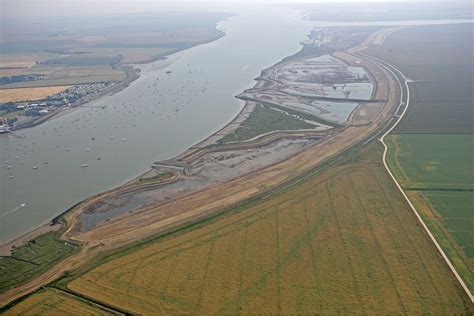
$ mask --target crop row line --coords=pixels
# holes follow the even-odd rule
[[[371,170],[373,177],[378,188],[391,210],[398,223],[398,225],[401,229],[403,231],[403,235],[409,240],[409,244],[415,245],[413,239],[406,229],[405,226],[400,219],[399,214],[396,210],[391,201],[385,190],[384,191],[381,185],[377,175]],[[438,297],[442,297],[441,293],[440,293],[438,288],[435,283],[432,276],[426,266],[425,261],[422,257],[419,251],[418,247],[413,247],[414,250],[420,262],[427,274],[430,282],[432,286]],[[413,274],[411,269],[408,269],[408,273]],[[393,243],[394,241],[393,236],[390,234]],[[448,311],[444,310],[445,313]],[[444,309],[446,308],[443,306]]]

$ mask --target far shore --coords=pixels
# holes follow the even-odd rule
[[[209,43],[217,40],[226,35],[224,32],[215,28],[215,36],[207,40],[189,44],[189,46],[178,48],[164,54],[157,55],[147,60],[138,63],[118,65],[120,67],[125,71],[126,75],[125,79],[112,86],[105,89],[103,91],[87,100],[77,104],[72,107],[61,107],[46,115],[25,123],[14,127],[10,130],[15,131],[36,126],[46,122],[60,115],[61,114],[68,113],[72,110],[76,109],[89,103],[117,93],[125,89],[134,81],[140,77],[140,71],[139,65],[150,64],[162,60],[168,59],[168,57],[179,52],[192,48],[196,46]]]

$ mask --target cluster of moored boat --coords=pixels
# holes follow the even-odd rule
[[[98,128],[103,122],[99,123],[95,117],[106,114],[111,109],[118,114],[123,114],[126,118],[122,120],[117,120],[116,117],[112,118],[115,123],[115,128],[122,128],[129,123],[131,117],[138,117],[142,110],[147,109],[151,110],[154,115],[157,107],[159,110],[179,112],[181,108],[192,102],[190,97],[194,94],[196,96],[207,91],[207,86],[208,82],[203,82],[204,86],[197,87],[195,83],[201,83],[190,78],[180,87],[173,86],[168,88],[164,87],[159,87],[160,78],[156,78],[154,82],[148,85],[149,90],[148,97],[151,95],[152,103],[143,107],[132,107],[135,103],[143,103],[143,94],[136,96],[128,102],[130,107],[123,107],[116,105],[90,107],[92,111],[84,113],[81,118],[76,118],[71,121],[71,127],[77,130],[84,129]],[[5,133],[9,131],[6,122],[0,121],[0,133]],[[56,133],[60,133],[65,126],[53,127],[52,132]],[[189,73],[197,72],[201,70],[197,68],[192,69],[188,63]],[[163,120],[172,116],[172,112],[167,113],[160,118]],[[79,166],[84,169],[89,166],[89,163],[84,163]],[[33,165],[33,170],[39,170],[42,165]],[[165,72],[169,77],[173,72],[169,70]],[[87,147],[83,149],[89,153],[92,149]],[[42,131],[41,135],[47,135],[49,131]],[[7,169],[14,169],[14,165],[8,165]],[[123,143],[128,139],[124,137],[120,139]],[[115,139],[115,135],[110,135],[109,139]],[[65,151],[70,152],[72,148],[65,148]],[[14,175],[10,173],[9,178],[13,179]],[[96,137],[92,137],[91,140],[96,140]],[[56,148],[61,148],[61,145],[57,145]],[[31,147],[26,144],[24,148]],[[22,160],[19,164],[25,164]],[[97,160],[103,159],[98,156]],[[44,162],[45,166],[49,162]],[[106,117],[104,120],[111,119]],[[32,145],[37,144],[33,142]]]

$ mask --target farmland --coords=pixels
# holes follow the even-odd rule
[[[2,90],[14,88],[45,87],[52,86],[71,85],[85,83],[108,81],[120,81],[125,79],[126,75],[122,69],[115,69],[111,66],[106,65],[84,66],[52,65],[40,65],[23,70],[17,74],[23,75],[39,73],[45,76],[43,80],[38,80],[10,83],[1,85]]]
[[[397,134],[389,136],[388,143],[390,149],[389,164],[395,175],[416,205],[420,210],[432,232],[436,234],[438,240],[444,247],[448,255],[456,265],[458,270],[471,288],[474,288],[474,275],[472,271],[474,264],[474,233],[472,227],[474,227],[474,214],[472,210],[474,203],[474,163],[472,159],[474,152],[474,134],[457,135],[449,134]]]
[[[113,56],[120,56],[121,62],[124,63],[138,63],[158,59],[159,56],[164,56],[168,53],[172,52],[172,48],[148,47],[95,47],[91,48],[87,48],[87,51],[93,53],[104,53],[109,54]]]
[[[202,314],[277,313],[287,314],[322,313],[434,313],[469,313],[470,306],[450,272],[417,223],[411,211],[395,188],[380,162],[381,148],[379,144],[374,143],[353,154],[346,159],[289,187],[278,190],[262,198],[234,208],[203,223],[189,226],[175,232],[102,258],[75,276],[65,289],[96,300],[109,306],[116,306],[135,313],[156,313],[165,314],[188,313]],[[12,308],[22,308],[24,301]]]
[[[2,53],[0,56],[0,65],[1,71],[14,69],[18,70],[31,67],[35,65],[37,61],[43,61],[56,56],[56,54],[47,52],[22,53],[10,54],[2,51]]]
[[[9,310],[4,315],[16,315],[23,314],[34,315],[51,314],[86,315],[104,315],[117,314],[112,311],[73,296],[55,289],[47,288],[49,289],[42,290],[27,298],[20,304]]]
[[[0,60],[0,73],[4,76],[35,74],[45,75],[45,80],[18,82],[1,86],[4,88],[35,87],[42,86],[65,85],[105,81],[123,81],[127,74],[121,65],[128,63],[138,63],[151,62],[174,52],[217,39],[224,34],[215,29],[215,24],[229,14],[209,13],[180,13],[141,18],[134,15],[111,16],[106,19],[87,17],[77,20],[65,21],[52,18],[37,17],[32,20],[24,21],[22,17],[10,18],[4,22],[3,27]]]
[[[468,134],[454,135],[452,134],[398,134],[389,136],[389,144],[393,151],[393,156],[389,158],[396,175],[403,187],[407,189],[437,189],[470,190],[474,190],[474,173],[472,155],[473,157],[474,134]]]
[[[368,50],[371,54],[390,62],[415,81],[410,84],[411,100],[409,109],[388,140],[389,152],[388,162],[395,175],[419,211],[430,229],[470,289],[474,290],[474,218],[472,210],[474,202],[474,163],[473,159],[474,151],[473,119],[474,115],[472,87],[474,65],[473,61],[472,28],[470,24],[411,27],[401,29],[391,34],[381,46]]]
[[[50,95],[60,92],[70,87],[71,86],[53,86],[49,87],[22,88],[4,89],[0,90],[0,103],[31,100],[38,100],[43,99]]]
[[[474,240],[472,230],[474,223],[474,215],[472,211],[474,203],[474,193],[471,191],[464,192],[460,191],[450,191],[438,192],[423,192],[423,194],[434,208],[443,217],[443,223],[454,238],[456,242],[458,242],[467,258],[464,258],[471,268],[473,266],[474,256]],[[474,280],[471,278],[470,285],[474,284]]]
[[[458,25],[428,26],[405,28],[393,33],[384,41],[383,45],[369,50],[369,54],[382,59],[397,67],[409,78],[415,80],[411,85],[411,104],[405,116],[395,130],[396,133],[472,133],[474,129],[472,118],[474,114],[472,87],[473,87],[473,72],[474,66],[472,58],[473,50],[473,30],[471,24],[460,24]]]

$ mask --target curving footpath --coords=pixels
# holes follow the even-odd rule
[[[400,87],[400,101],[399,110],[402,105],[403,99],[403,87],[398,76],[395,74],[394,70],[402,77],[406,88],[406,104],[404,109],[396,121],[379,139],[384,147],[383,158],[383,163],[385,168],[410,207],[441,255],[468,296],[471,302],[474,303],[474,298],[472,293],[459,274],[429,229],[416,209],[389,168],[386,159],[388,148],[384,140],[384,139],[399,123],[405,114],[409,106],[410,98],[410,92],[408,84],[410,81],[399,69],[388,63],[376,58],[368,56],[364,54],[365,57],[369,58],[390,72],[394,76]],[[395,116],[398,112],[398,109],[395,113]]]

